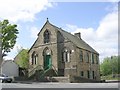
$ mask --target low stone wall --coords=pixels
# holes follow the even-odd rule
[[[27,77],[21,76],[23,77],[14,77],[14,80],[17,81],[23,81],[27,80]]]
[[[70,82],[75,83],[98,83],[102,81],[93,80],[95,79],[90,79],[79,77],[78,77],[72,76],[74,77],[70,77]]]
[[[50,81],[54,82],[58,82],[69,83],[70,82],[69,77],[54,77],[50,78],[53,80]]]

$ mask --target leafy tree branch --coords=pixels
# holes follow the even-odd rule
[[[0,21],[0,31],[1,35],[2,49],[2,57],[6,56],[8,52],[12,51],[10,50],[13,49],[14,46],[16,42],[17,36],[18,32],[19,33],[17,29],[16,30],[17,26],[16,24],[10,24],[8,20],[2,20],[4,21]]]

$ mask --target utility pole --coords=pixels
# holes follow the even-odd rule
[[[1,72],[2,67],[1,69],[2,59],[3,61],[2,56],[2,39],[1,41],[2,35],[0,31],[0,74]]]
[[[111,55],[111,65],[112,73],[112,78],[114,73],[113,72],[113,65],[112,61],[113,57]]]
[[[3,58],[2,60],[2,39],[1,41],[2,36],[1,29],[1,25],[0,28],[0,75],[2,71],[2,66],[1,66]],[[2,90],[2,84],[0,82],[0,89]]]
[[[3,60],[2,55],[2,26],[0,21],[0,74],[2,69],[1,65]]]

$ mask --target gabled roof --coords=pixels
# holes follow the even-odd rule
[[[95,53],[100,54],[96,51],[84,41],[85,40],[80,39],[74,35],[66,31],[61,29],[62,28],[59,28],[54,25],[50,23],[55,29],[56,27],[56,30],[58,30],[62,35],[68,39],[79,48],[81,48],[92,52]]]
[[[38,36],[39,36],[40,33],[47,23],[48,24],[49,24],[48,17],[47,20],[43,26],[40,31],[37,35]],[[37,41],[38,39],[38,37],[37,38],[31,47],[28,51],[29,54],[30,51],[33,47]]]
[[[58,30],[62,35],[68,39],[79,48],[80,48],[90,51],[97,54],[100,54],[96,51],[84,41],[81,39],[80,39],[74,35],[56,26],[52,24],[48,21],[48,18],[47,20],[43,27],[42,27],[43,29],[46,24],[49,24],[55,28],[55,30]],[[32,46],[29,51],[30,51],[32,47],[33,47],[37,40],[36,40],[34,44]],[[39,35],[41,31],[37,34]],[[41,30],[42,30],[42,29],[41,28]],[[37,39],[38,39],[38,38],[37,37]]]
[[[98,54],[98,52],[97,52],[90,46],[84,41],[81,39],[80,39],[74,35],[73,35],[62,30],[59,30],[63,35],[64,36],[66,37],[72,42],[79,48],[86,49],[87,50]]]

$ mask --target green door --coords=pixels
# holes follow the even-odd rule
[[[44,64],[44,68],[45,70],[49,68],[50,68],[51,62],[51,55],[46,55],[45,57]]]

